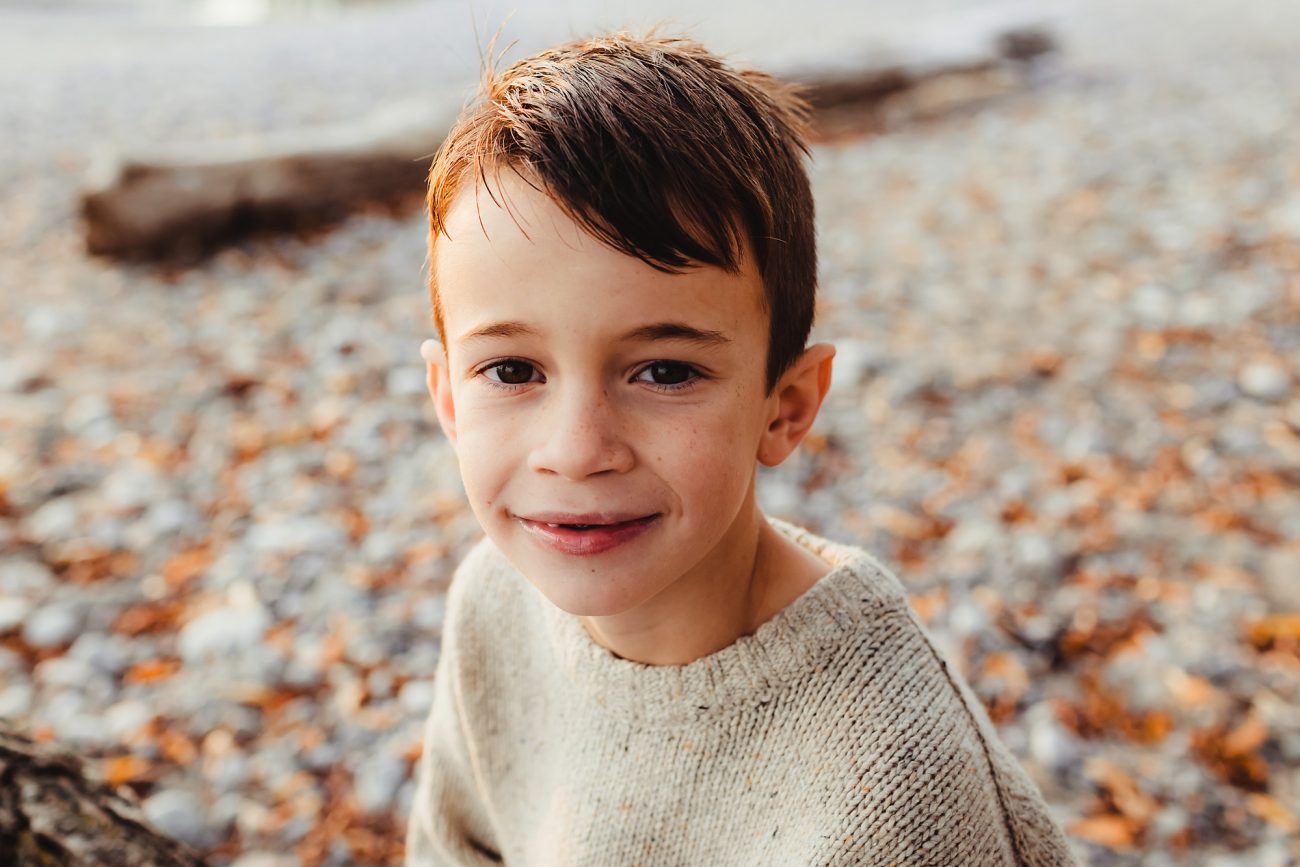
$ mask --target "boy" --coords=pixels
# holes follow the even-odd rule
[[[816,266],[812,198],[803,163],[808,108],[792,89],[761,73],[735,71],[689,40],[617,34],[554,48],[485,81],[485,98],[462,117],[433,162],[429,186],[431,278],[435,320],[443,342],[422,347],[437,417],[455,449],[468,499],[486,534],[451,581],[440,661],[407,837],[407,865],[555,865],[1059,865],[1076,863],[1038,792],[999,739],[978,701],[919,626],[899,582],[866,553],[762,516],[755,499],[756,465],[779,465],[807,434],[830,384],[833,348],[806,344],[812,319]]]

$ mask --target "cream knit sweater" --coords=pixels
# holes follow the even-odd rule
[[[772,524],[834,565],[831,572],[751,635],[685,666],[649,666],[618,658],[591,640],[577,618],[552,605],[485,539],[466,557],[451,583],[435,687],[406,840],[407,867],[502,864],[526,867],[792,867],[807,865],[1077,865],[1035,785],[998,737],[980,702],[918,621],[898,580],[867,554],[773,519]]]

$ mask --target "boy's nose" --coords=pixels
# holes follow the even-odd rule
[[[575,480],[606,472],[626,472],[632,468],[635,458],[622,431],[622,422],[606,394],[574,389],[570,394],[556,394],[543,417],[537,421],[539,429],[522,433],[537,443],[530,453],[529,465],[532,470],[552,473]]]

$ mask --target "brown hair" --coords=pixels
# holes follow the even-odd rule
[[[561,45],[515,63],[498,77],[486,62],[481,98],[465,110],[437,153],[429,174],[430,261],[438,235],[447,235],[445,217],[467,177],[487,184],[487,169],[497,176],[504,166],[539,182],[546,193],[598,240],[672,274],[702,262],[738,273],[747,246],[761,275],[769,324],[767,390],[804,349],[812,323],[816,280],[816,252],[813,197],[802,159],[807,152],[809,107],[798,88],[759,71],[733,70],[695,41],[651,34],[642,37],[617,33]],[[434,318],[441,336],[443,322],[433,267],[429,269]]]

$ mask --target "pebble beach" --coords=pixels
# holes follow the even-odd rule
[[[1089,866],[1283,867],[1300,863],[1300,70],[1300,6],[1283,0],[1099,2],[1057,7],[1061,54],[997,95],[965,100],[926,90],[886,107],[879,134],[835,137],[813,148],[822,280],[815,338],[837,344],[834,385],[812,436],[790,462],[759,477],[767,512],[870,550],[899,574],[927,628],[957,662]],[[386,96],[464,99],[463,71],[475,55],[438,24],[455,18],[440,3],[359,9],[308,24],[210,28],[82,9],[0,10],[0,638],[0,716],[90,758],[98,773],[138,793],[151,822],[222,867],[399,864],[451,570],[480,534],[426,395],[419,343],[433,334],[425,288],[425,218],[359,213],[334,231],[244,242],[189,270],[124,265],[85,256],[76,198],[101,149],[255,133],[357,117]]]

